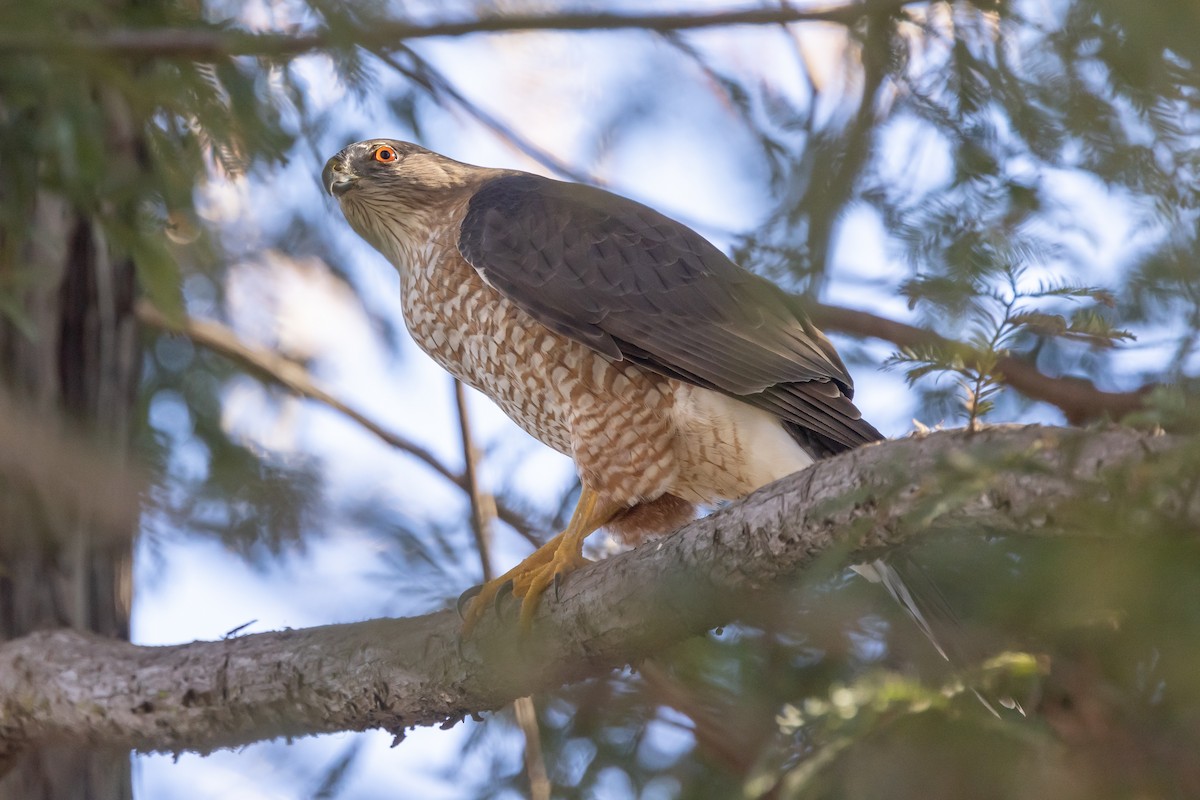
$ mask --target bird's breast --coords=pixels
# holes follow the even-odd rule
[[[481,280],[475,270],[462,259],[455,247],[433,242],[426,247],[412,249],[414,257],[402,272],[403,309],[408,330],[419,347],[457,378],[488,396],[511,418],[531,435],[560,452],[571,454],[568,407],[557,387],[572,369],[571,359],[581,347],[545,328]]]

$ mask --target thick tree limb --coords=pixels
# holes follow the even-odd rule
[[[1180,442],[1124,430],[1088,432],[1034,426],[940,433],[861,448],[782,480],[670,536],[578,572],[539,610],[531,638],[516,643],[514,619],[485,620],[470,641],[460,643],[455,612],[254,635],[167,647],[142,647],[69,631],[41,632],[0,647],[0,753],[36,741],[104,742],[151,750],[209,750],[266,738],[381,727],[400,734],[409,726],[452,723],[465,715],[496,708],[532,692],[595,675],[660,652],[667,645],[733,619],[773,584],[796,573],[832,547],[843,547],[847,560],[890,548],[940,522],[964,522],[989,529],[1038,535],[1056,502],[1069,499],[1112,464],[1149,459]],[[991,476],[985,488],[947,507],[946,471],[936,468],[946,462]],[[1003,469],[1015,457],[1048,469]]]
[[[997,368],[1001,381],[1030,398],[1052,404],[1062,410],[1069,424],[1080,425],[1105,419],[1119,420],[1131,413],[1144,409],[1148,393],[1154,386],[1148,385],[1132,392],[1109,392],[1099,389],[1088,379],[1069,377],[1053,377],[1040,372],[1034,364],[1006,354],[998,359]],[[979,354],[967,344],[951,340],[929,330],[909,325],[859,310],[813,303],[807,307],[818,326],[828,330],[882,339],[902,347],[936,346],[949,353],[957,353],[968,363],[979,358]]]
[[[89,53],[142,58],[165,57],[210,61],[230,56],[290,57],[318,50],[354,44],[371,50],[392,51],[400,42],[431,38],[459,37],[472,34],[526,31],[563,31],[640,30],[660,32],[743,25],[768,25],[810,21],[820,21],[851,24],[867,14],[895,11],[918,0],[866,0],[816,9],[800,9],[784,6],[709,13],[675,13],[632,15],[609,13],[583,13],[486,16],[474,19],[419,24],[403,20],[367,20],[364,24],[302,33],[254,33],[225,29],[154,28],[61,32],[50,35],[6,35],[0,32],[0,52],[55,54]]]

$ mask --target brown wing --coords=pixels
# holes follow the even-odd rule
[[[593,187],[518,174],[488,180],[472,198],[460,232],[459,251],[489,284],[547,327],[581,342],[615,360],[628,360],[664,375],[731,395],[779,416],[801,443],[823,455],[882,438],[851,403],[852,381],[829,341],[796,309],[793,299],[772,283],[738,266],[693,230],[645,206]]]

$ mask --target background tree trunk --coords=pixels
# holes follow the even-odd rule
[[[14,261],[0,266],[4,273],[26,283],[15,313],[0,315],[0,375],[13,399],[41,421],[64,417],[79,435],[98,447],[121,456],[128,448],[139,377],[138,335],[133,310],[135,275],[130,261],[113,259],[102,228],[92,216],[44,189],[36,197],[26,232],[0,232],[0,241],[24,238],[25,245],[10,251]],[[9,640],[41,629],[69,627],[128,640],[131,597],[131,530],[111,531],[93,515],[60,501],[51,487],[0,471],[0,640]],[[0,764],[0,798],[72,800],[131,797],[130,758],[126,749],[104,750],[64,745],[42,747],[17,753]],[[135,157],[120,114],[110,109],[115,157]]]

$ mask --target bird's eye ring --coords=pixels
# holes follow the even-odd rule
[[[389,146],[384,145],[378,148],[374,153],[374,160],[383,163],[390,163],[395,161],[398,157],[396,150]]]

